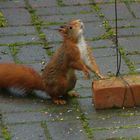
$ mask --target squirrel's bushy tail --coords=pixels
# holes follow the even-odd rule
[[[38,73],[33,69],[29,67],[23,65],[8,63],[3,63],[5,64],[0,64],[0,88],[11,88],[11,87],[28,90],[44,90],[44,87],[41,75]]]

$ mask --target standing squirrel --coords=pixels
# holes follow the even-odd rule
[[[86,78],[89,78],[89,71],[91,71],[95,73],[99,78],[103,78],[96,63],[95,59],[92,55],[92,53],[87,45],[83,35],[83,30],[84,26],[83,22],[80,21],[82,20],[72,20],[72,21],[65,25],[60,27],[59,31],[62,36],[64,41],[63,42],[62,46],[57,49],[50,61],[44,69],[42,75],[41,75],[31,68],[26,66],[15,64],[0,64],[0,87],[8,88],[11,87],[22,89],[26,91],[33,90],[40,90],[44,91],[48,94],[49,94],[55,104],[64,104],[67,102],[60,97],[64,96],[69,94],[67,93],[75,87],[76,81],[75,69],[83,72]]]

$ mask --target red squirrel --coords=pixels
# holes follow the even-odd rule
[[[76,79],[75,70],[78,70],[83,72],[86,78],[89,78],[89,71],[95,72],[95,74],[99,76],[101,78],[103,78],[102,74],[101,74],[97,65],[95,59],[92,55],[92,53],[87,44],[84,38],[83,33],[84,23],[80,20],[73,20],[71,21],[65,25],[60,27],[59,31],[63,38],[63,42],[62,46],[58,48],[47,65],[44,69],[41,76],[39,73],[38,73],[33,69],[29,67],[17,64],[0,64],[0,87],[2,87],[6,88],[11,87],[23,89],[27,91],[32,90],[40,90],[44,91],[48,94],[49,94],[52,99],[53,102],[57,104],[66,104],[66,101],[60,97],[62,97],[69,94],[67,93],[73,89],[74,89],[76,83]]]

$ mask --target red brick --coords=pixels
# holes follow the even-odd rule
[[[97,80],[93,82],[93,102],[95,106],[96,109],[103,109],[117,107],[119,108],[124,107],[132,107],[140,105],[140,75],[128,75],[130,76],[116,77],[112,77],[107,79],[101,80]]]

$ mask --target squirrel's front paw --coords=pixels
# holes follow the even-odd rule
[[[105,79],[106,77],[104,75],[100,74],[98,74],[98,77],[101,79]]]
[[[84,78],[85,80],[89,80],[90,79],[90,75],[89,72],[84,72],[84,76],[85,74]]]

